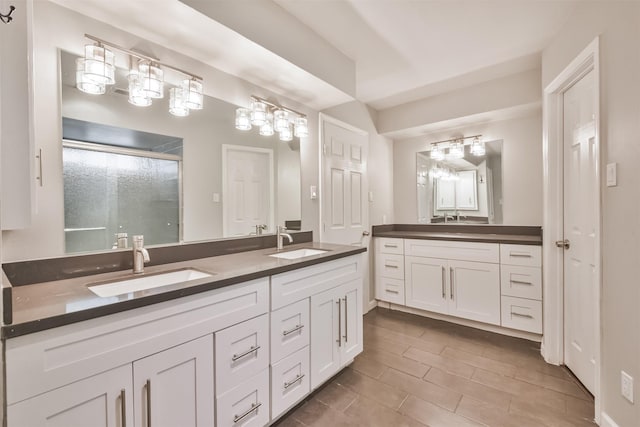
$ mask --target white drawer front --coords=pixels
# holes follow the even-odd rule
[[[216,385],[216,394],[218,397],[239,383],[249,378],[268,367],[269,363],[269,316],[266,314],[215,333],[215,363]]]
[[[378,276],[376,276],[376,299],[397,304],[404,305],[405,303],[405,284],[404,280],[401,280]]]
[[[541,269],[538,267],[527,267],[521,266],[501,265],[501,295],[541,300],[542,298],[542,288]]]
[[[538,300],[534,300],[505,296],[501,296],[502,326],[506,327],[530,332],[540,334],[542,333],[542,302]]]
[[[266,425],[270,422],[269,393],[269,370],[267,369],[250,378],[216,399],[217,404],[216,417],[216,427],[261,427]]]
[[[404,279],[404,255],[378,254],[376,256],[376,274],[384,277],[397,279],[401,280]]]
[[[460,242],[456,241],[435,240],[404,239],[405,245],[405,255],[457,260],[493,263],[499,263],[500,258],[499,253],[499,245],[495,243]]]
[[[375,238],[375,244],[376,252],[381,253],[402,255],[404,252],[404,246],[403,239],[399,238]]]
[[[293,304],[284,307],[271,313],[271,361],[274,363],[302,348],[309,345],[309,298],[305,299]]]
[[[541,266],[541,246],[505,244],[500,244],[500,261],[502,264],[526,266],[537,267]]]
[[[271,369],[271,389],[272,419],[277,417],[304,397],[310,391],[309,350],[308,346],[273,365]]]

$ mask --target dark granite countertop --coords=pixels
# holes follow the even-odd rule
[[[381,237],[415,239],[459,241],[470,242],[496,243],[530,245],[542,246],[542,233],[540,227],[518,226],[478,225],[449,225],[440,224],[436,225],[420,224],[395,224],[397,225],[373,226],[373,237]]]
[[[275,248],[270,248],[144,267],[146,276],[186,268],[191,268],[213,274],[213,276],[173,285],[110,297],[98,297],[87,287],[96,283],[133,278],[131,270],[110,272],[93,275],[11,287],[12,323],[2,327],[2,338],[10,338],[127,310],[174,299],[292,270],[364,252],[367,248],[322,243],[309,242],[287,246],[282,252],[305,248],[324,249],[327,253],[291,260],[267,256],[276,253]],[[8,282],[6,275],[2,278]]]

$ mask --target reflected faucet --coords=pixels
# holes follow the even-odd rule
[[[287,237],[289,242],[289,243],[293,243],[293,239],[291,235],[287,233],[282,233],[287,230],[287,228],[283,226],[277,226],[277,250],[282,250],[283,248],[283,237]]]
[[[267,229],[267,225],[265,224],[258,224],[256,225],[255,226],[255,230],[256,228],[255,234],[259,236],[262,235],[263,231]]]
[[[144,235],[132,235],[133,249],[133,274],[140,274],[144,272],[144,263],[150,261],[150,257],[148,252],[146,248],[144,248]]]
[[[455,220],[455,217],[447,213],[445,213],[444,216],[444,221],[446,224],[448,220],[453,220],[451,221]]]

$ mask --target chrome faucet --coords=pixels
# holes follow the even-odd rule
[[[256,230],[254,234],[259,236],[262,235],[263,231],[267,229],[267,225],[265,224],[258,224],[254,226]]]
[[[283,237],[287,237],[289,242],[289,243],[293,243],[293,239],[291,235],[283,232],[287,230],[287,228],[283,226],[277,226],[277,250],[282,250],[283,248]]]
[[[150,261],[150,257],[148,252],[146,248],[144,248],[144,235],[132,235],[133,251],[133,274],[140,274],[144,272],[144,263]]]
[[[444,217],[444,221],[446,224],[448,220],[455,220],[455,217],[453,215],[449,215],[451,214],[445,212]]]

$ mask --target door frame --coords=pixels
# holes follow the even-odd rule
[[[274,162],[274,153],[272,149],[262,148],[250,146],[227,144],[222,144],[222,158],[221,160],[222,166],[222,231],[223,237],[234,237],[232,236],[227,236],[228,226],[227,220],[228,221],[226,209],[227,195],[227,155],[230,150],[244,151],[258,153],[269,154],[269,189],[270,193],[269,198],[270,202],[269,219],[269,230],[274,230],[275,218],[275,195]]]
[[[599,58],[599,38],[596,37],[581,53],[577,55],[563,71],[544,89],[543,110],[543,277],[544,300],[543,315],[544,322],[541,352],[547,363],[564,364],[564,252],[556,247],[554,241],[563,240],[564,209],[563,204],[564,194],[563,96],[564,92],[589,72],[593,72],[596,88],[594,92],[595,114],[595,168],[597,193],[595,211],[597,218],[595,258],[599,263],[596,267],[595,324],[595,350],[597,359],[595,366],[595,421],[600,423],[601,399],[601,311],[602,255],[601,244],[602,222],[601,207],[602,203],[600,119],[600,81]]]

